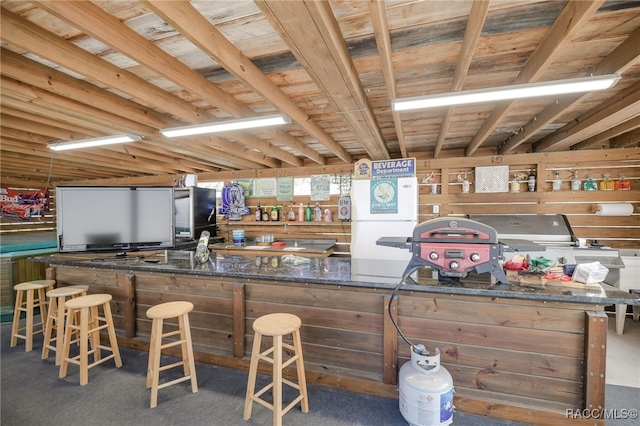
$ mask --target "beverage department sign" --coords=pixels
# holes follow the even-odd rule
[[[355,170],[354,175],[354,179],[379,179],[405,177],[416,177],[416,158],[405,158],[407,159],[385,160],[373,161],[365,159],[360,160],[354,165]]]

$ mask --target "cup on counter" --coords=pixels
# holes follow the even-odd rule
[[[233,239],[233,243],[236,244],[241,244],[245,242],[245,231],[243,230],[233,230],[232,233]]]

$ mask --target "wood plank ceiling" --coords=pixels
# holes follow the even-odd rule
[[[640,139],[640,2],[619,0],[576,1],[502,0],[487,1],[373,0],[292,1],[270,0],[248,1],[36,1],[1,1],[1,185],[7,186],[185,173],[349,163],[364,157],[376,160],[405,157],[437,158],[638,146]],[[623,74],[617,86],[602,92],[398,113],[390,111],[392,98],[613,73]],[[290,115],[292,123],[283,127],[169,139],[158,133],[161,128],[277,113]],[[140,143],[53,153],[45,144],[128,132],[144,137]]]

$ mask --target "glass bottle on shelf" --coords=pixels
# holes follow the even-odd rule
[[[596,182],[593,179],[591,175],[587,175],[587,179],[583,184],[583,190],[586,191],[596,191],[598,190],[598,186]]]
[[[626,176],[621,174],[620,176],[619,174],[619,178],[615,183],[615,189],[618,190],[630,190],[630,181],[624,177]]]
[[[262,219],[262,210],[260,204],[261,203],[258,203],[255,214],[255,220],[257,221],[261,221]]]
[[[271,220],[274,221],[279,221],[279,210],[276,204],[275,203],[271,211]]]
[[[520,191],[520,184],[518,180],[518,176],[516,175],[514,175],[514,177],[512,181],[510,183],[510,192],[513,193],[519,193]]]
[[[322,211],[318,200],[316,203],[314,209],[314,221],[318,222],[322,221]]]
[[[305,210],[305,221],[309,222],[312,221],[312,210],[309,203],[308,204]]]
[[[266,207],[263,209],[262,210],[262,221],[269,221],[270,219],[270,215]]]
[[[536,179],[535,170],[532,168],[530,171],[528,178],[527,185],[529,193],[530,192],[535,192],[536,186]]]
[[[599,184],[599,189],[602,190],[614,190],[615,188],[615,182],[611,180],[610,179],[610,175],[608,174],[603,174],[603,179]]]
[[[293,205],[291,205],[290,208],[290,210],[288,214],[288,220],[291,221],[295,221],[296,219],[296,215],[293,209]]]
[[[303,203],[301,203],[299,204],[298,213],[298,221],[302,222],[305,218],[305,213],[303,205]]]
[[[470,183],[468,179],[467,178],[467,172],[465,171],[464,175],[464,179],[462,182],[462,193],[466,194],[469,193],[470,189]]]
[[[581,187],[581,181],[578,176],[578,171],[574,171],[574,175],[571,181],[571,190],[574,191],[580,191]]]
[[[555,171],[555,176],[552,182],[552,191],[557,192],[561,190],[561,187],[562,181],[559,175],[559,171]]]

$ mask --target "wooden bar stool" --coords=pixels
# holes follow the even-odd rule
[[[121,367],[122,363],[119,351],[109,302],[113,297],[108,294],[92,294],[67,300],[64,305],[67,309],[66,326],[64,332],[64,344],[62,361],[60,367],[59,379],[66,377],[68,364],[72,363],[80,366],[80,385],[86,385],[88,381],[88,369],[113,358],[117,367]],[[110,346],[102,345],[100,341],[100,333],[101,329],[107,329]],[[80,347],[80,353],[75,357],[70,357],[70,347],[72,343],[78,343]],[[111,354],[103,358],[101,353],[102,349],[110,351]],[[89,355],[93,355],[93,363],[88,363]],[[90,340],[92,348],[90,352],[88,347]],[[77,332],[77,338],[72,340],[75,332]],[[102,307],[102,317],[98,310]]]
[[[35,281],[24,282],[16,285],[12,288],[16,291],[15,307],[11,335],[10,347],[16,347],[18,338],[25,339],[25,352],[32,351],[34,334],[44,333],[45,323],[47,316],[47,303],[45,295],[46,291],[54,286],[56,282],[55,280],[33,280]],[[34,324],[34,310],[39,307],[41,317],[40,322]],[[25,312],[26,322],[25,327],[20,327],[20,322],[21,312]],[[39,325],[40,329],[34,330]],[[24,334],[19,333],[24,330]]]
[[[72,297],[85,296],[88,289],[88,285],[80,285],[76,286],[67,286],[49,290],[46,294],[49,300],[49,306],[45,329],[44,340],[41,359],[46,359],[49,355],[49,349],[56,351],[55,365],[60,365],[62,358],[64,331],[66,313],[65,302],[67,297]],[[55,329],[55,337],[52,336]],[[55,341],[55,346],[51,343]]]
[[[301,319],[295,315],[284,313],[275,313],[262,316],[254,321],[253,328],[255,332],[249,374],[244,413],[244,420],[248,420],[251,416],[253,401],[273,410],[273,424],[278,426],[282,425],[282,416],[301,400],[301,410],[306,414],[309,410],[305,375],[301,343],[299,330],[301,326]],[[260,360],[273,364],[273,381],[255,393],[255,388],[258,365]],[[283,383],[298,390],[299,394],[292,402],[283,409],[282,404],[282,387]],[[294,362],[296,362],[298,380],[298,384],[282,377],[282,370]],[[273,336],[273,346],[260,353],[262,336]],[[259,397],[272,388],[273,405]],[[293,350],[293,355],[283,363],[283,348]],[[292,334],[293,346],[283,342],[282,336]]]
[[[160,304],[147,309],[146,316],[152,319],[152,324],[149,351],[149,356],[146,387],[151,389],[150,409],[156,407],[157,403],[158,390],[190,379],[193,394],[198,391],[197,381],[188,314],[193,310],[194,306],[191,302],[181,301],[174,301]],[[162,349],[181,345],[181,361],[161,366]],[[160,372],[183,365],[183,372],[184,376],[164,383],[159,384],[159,376]],[[178,318],[178,329],[163,333],[164,319]],[[163,339],[179,334],[179,340],[172,340],[167,343],[163,344]]]

